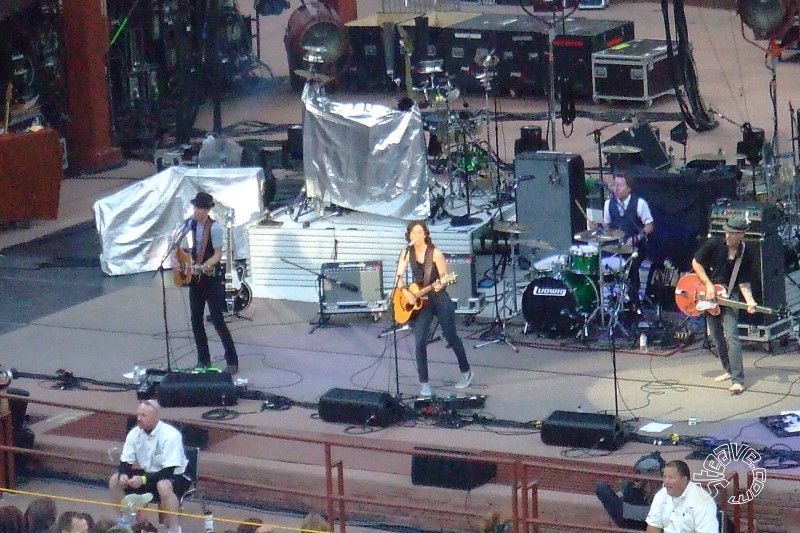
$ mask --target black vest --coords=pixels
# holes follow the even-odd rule
[[[199,243],[196,235],[197,221],[193,219],[191,222],[191,231],[193,236],[191,254],[195,264],[202,263],[209,259],[214,254],[214,246],[211,235],[209,233],[209,239],[205,250],[204,257],[198,259],[197,255],[202,242],[202,239]],[[210,219],[211,223],[208,227],[208,231],[211,232],[211,226],[216,222],[212,219]]]
[[[612,227],[623,231],[626,239],[638,233],[644,226],[639,219],[637,212],[639,197],[631,193],[626,210],[620,216],[619,209],[620,205],[616,197],[612,196],[609,201],[609,213]]]

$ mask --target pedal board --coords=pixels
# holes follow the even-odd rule
[[[152,399],[156,397],[157,393],[158,387],[161,382],[167,374],[166,371],[154,369],[148,369],[145,374],[140,383],[137,390],[137,399],[142,400]]]
[[[443,398],[434,397],[430,398],[418,398],[414,403],[415,410],[422,410],[436,408],[440,411],[445,410],[460,410],[473,409],[471,410],[483,409],[485,406],[486,395],[460,395]]]

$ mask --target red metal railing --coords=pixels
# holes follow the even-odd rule
[[[346,494],[345,466],[342,460],[334,460],[333,448],[345,448],[394,454],[435,456],[439,458],[464,459],[463,454],[426,451],[367,440],[350,440],[261,431],[232,425],[182,420],[200,428],[223,430],[240,434],[321,446],[323,452],[325,475],[325,494],[242,480],[201,475],[201,480],[245,488],[296,496],[324,500],[329,526],[333,532],[338,521],[340,533],[345,533],[349,505],[422,512],[472,519],[482,518],[484,514],[474,511],[399,501],[372,495],[368,498]],[[541,525],[561,529],[618,533],[629,530],[612,527],[569,523],[541,518],[539,504],[539,483],[534,478],[535,470],[545,468],[570,474],[601,475],[607,478],[658,481],[658,478],[619,472],[611,472],[606,469],[555,463],[530,458],[522,459],[503,458],[478,455],[473,459],[507,468],[510,473],[509,492],[511,513],[510,522],[513,533],[538,533]],[[18,448],[11,445],[11,418],[7,412],[0,419],[0,486],[14,488],[13,455],[17,453],[54,459],[73,460],[71,456],[50,452]],[[32,403],[87,412],[124,416],[125,413],[32,399],[28,397],[7,396]],[[745,506],[749,533],[754,533],[754,503],[751,499]],[[732,495],[742,495],[738,474],[734,472],[729,478]],[[740,530],[742,505],[732,505],[736,533]],[[107,462],[82,459],[87,464],[108,466]],[[722,509],[729,513],[727,498],[723,498]],[[753,484],[752,475],[748,473],[748,491]],[[785,479],[800,479],[785,475]]]

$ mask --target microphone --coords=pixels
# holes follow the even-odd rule
[[[410,241],[406,248],[409,252],[412,249],[419,240],[419,238],[415,238]]]
[[[347,282],[339,282],[339,285],[351,292],[358,292],[359,288],[355,285]]]

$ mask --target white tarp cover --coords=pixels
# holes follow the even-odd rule
[[[201,168],[171,167],[149,178],[133,184],[114,194],[99,200],[93,205],[96,227],[100,236],[102,249],[100,259],[102,271],[109,275],[123,275],[156,270],[173,240],[179,233],[184,221],[192,212],[191,199],[201,190],[214,196],[215,205],[211,212],[213,217],[225,227],[226,211],[234,208],[233,231],[235,258],[247,257],[246,249],[247,241],[245,227],[259,219],[262,213],[262,186],[264,177],[262,168]],[[168,259],[164,264],[167,269],[172,265]]]
[[[306,180],[316,185],[318,196],[336,205],[357,211],[404,219],[424,219],[430,215],[427,156],[421,114],[416,105],[406,112],[371,103],[340,103],[332,101],[312,85],[307,84],[303,94],[305,109],[303,128],[304,173]]]

